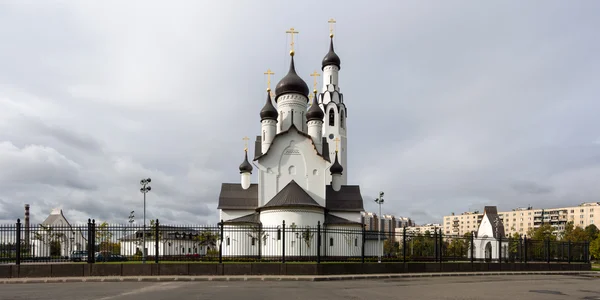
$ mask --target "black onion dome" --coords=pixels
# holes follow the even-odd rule
[[[333,43],[333,38],[331,38],[330,43],[329,51],[324,58],[322,62],[322,71],[326,66],[330,65],[334,65],[338,67],[338,69],[341,69],[341,61],[338,55],[335,53]]]
[[[336,152],[335,160],[330,169],[331,174],[339,174],[341,175],[343,171],[343,167],[342,166],[339,162],[338,160],[337,151]]]
[[[302,78],[298,76],[295,70],[294,59],[291,55],[291,61],[289,70],[287,75],[280,80],[276,87],[275,94],[276,92],[276,100],[280,96],[284,94],[293,93],[301,94],[302,95],[307,96],[309,92],[309,89],[306,83]]]
[[[278,113],[272,103],[270,94],[270,90],[268,90],[267,93],[267,99],[265,104],[261,110],[260,113],[261,121],[264,120],[269,119],[276,120],[278,117]]]
[[[243,162],[239,167],[240,173],[251,173],[251,172],[253,169],[251,165],[248,160],[247,153],[247,151],[245,151],[245,158]]]
[[[324,113],[322,109],[319,106],[317,102],[317,96],[316,92],[315,92],[312,103],[306,114],[307,120],[308,121],[314,120],[318,120],[322,121],[324,117]]]

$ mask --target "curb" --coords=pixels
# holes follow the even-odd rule
[[[0,280],[0,284],[54,283],[106,282],[164,282],[183,281],[187,282],[194,281],[311,281],[315,282],[328,281],[353,280],[383,279],[406,278],[440,277],[473,276],[542,275],[583,275],[581,276],[600,278],[600,272],[588,271],[548,271],[544,272],[470,272],[438,273],[414,273],[392,274],[375,274],[323,276],[154,276],[142,277],[138,276],[122,277],[78,277],[56,278],[13,278]]]

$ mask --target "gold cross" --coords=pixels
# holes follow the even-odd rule
[[[268,81],[267,83],[268,85],[267,91],[269,92],[271,91],[270,87],[271,81],[270,76],[276,73],[273,72],[269,69],[263,74],[267,75]]]
[[[338,152],[338,143],[340,140],[340,139],[336,137],[337,138],[333,140],[336,142],[336,152]]]
[[[330,37],[333,37],[334,36],[333,31],[333,26],[334,26],[333,24],[337,22],[332,18],[329,20],[328,21],[329,25],[330,23]]]
[[[247,141],[250,139],[247,137],[245,137],[243,138],[245,146],[244,147],[244,151],[247,151],[248,150],[248,146]]]
[[[294,53],[294,34],[298,34],[299,32],[294,30],[293,26],[290,30],[287,30],[286,33],[290,33],[291,35],[291,50],[290,54],[293,55]]]
[[[317,77],[321,75],[316,71],[309,75],[312,76],[314,79],[314,85],[313,87],[316,92],[317,82]]]

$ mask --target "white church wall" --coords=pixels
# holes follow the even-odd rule
[[[281,225],[285,219],[286,228],[290,228],[294,224],[299,227],[309,226],[316,228],[319,221],[323,226],[324,218],[323,209],[313,209],[291,208],[289,209],[270,209],[261,211],[260,218],[263,226],[275,227]]]
[[[381,254],[383,250],[384,240],[382,239],[379,243],[377,240],[373,240],[369,239],[370,240],[365,241],[365,256],[368,256],[375,257]]]
[[[474,238],[473,245],[474,243],[474,258],[480,260],[487,260],[485,259],[497,260],[500,254],[503,259],[507,258],[509,253],[509,240],[503,240],[501,244],[501,253],[499,251],[500,244],[498,240],[492,237],[484,237],[482,238]],[[468,254],[469,258],[471,252],[469,249]]]
[[[207,252],[207,247],[200,245],[199,241],[178,239],[167,239],[159,241],[159,256],[174,255],[205,255]],[[134,241],[128,240],[120,242],[120,254],[126,256],[134,256],[137,252],[142,253],[142,242],[141,239],[138,241]],[[156,252],[155,249],[155,242],[152,238],[146,241],[146,250],[148,256],[154,256]]]
[[[323,184],[325,174],[324,170],[327,163],[323,158],[316,155],[317,153],[311,139],[291,131],[289,134],[278,137],[276,143],[272,144],[269,153],[266,157],[261,158],[257,165],[260,171],[259,205],[261,206],[265,204],[269,201],[292,180],[296,181],[299,185],[308,192],[311,197],[321,205],[325,206],[325,187]]]
[[[261,238],[258,231],[258,227],[251,226],[229,225],[225,225],[223,228],[222,256],[259,256],[259,243],[258,239]]]
[[[484,215],[484,216],[481,221],[480,225],[477,232],[477,237],[492,237],[494,236],[493,229],[492,225],[487,215]]]
[[[352,257],[356,256],[360,257],[362,254],[362,233],[361,226],[353,226],[334,225],[332,226],[327,226],[326,232],[324,232],[323,237],[324,255],[329,256],[337,256]]]

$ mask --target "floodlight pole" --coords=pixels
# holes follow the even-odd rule
[[[151,189],[151,187],[147,185],[151,182],[151,178],[146,178],[148,179],[143,179],[139,182],[142,186],[143,187],[139,190],[143,193],[143,227],[142,238],[143,242],[142,249],[142,263],[146,263],[146,242],[145,238],[146,222],[146,195]]]
[[[378,237],[378,247],[380,247],[379,251],[378,252],[378,263],[381,263],[383,248],[381,245],[381,233],[382,219],[381,206],[384,202],[383,198],[384,192],[381,191],[379,194],[379,197],[375,199],[375,202],[378,203],[379,207],[379,218],[378,231],[379,231],[377,235]]]

